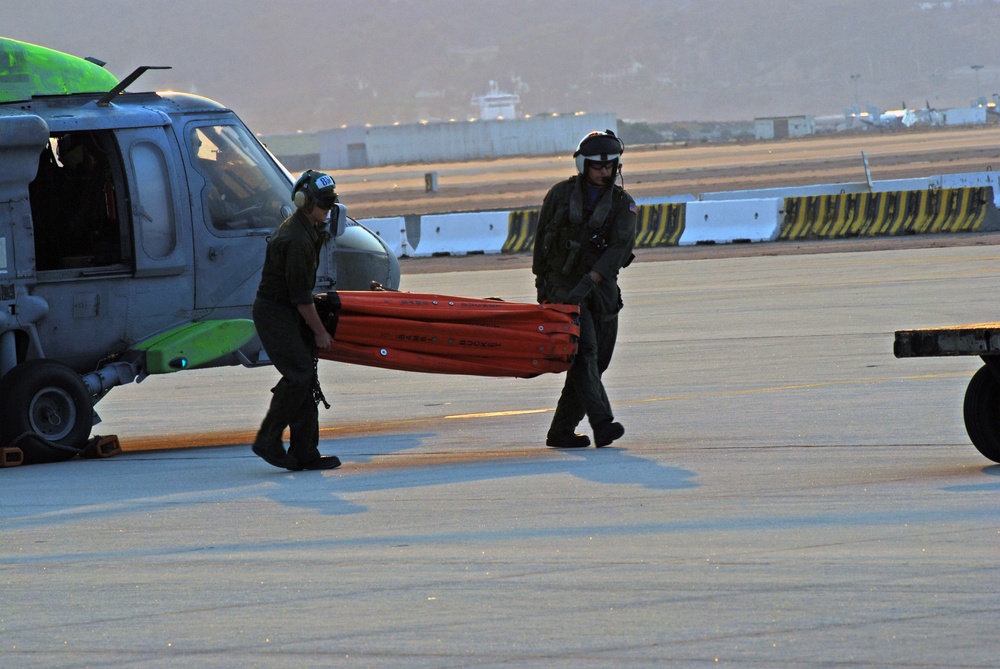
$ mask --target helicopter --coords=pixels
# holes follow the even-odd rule
[[[95,406],[111,389],[155,375],[205,367],[266,365],[270,363],[257,337],[250,315],[270,233],[291,214],[293,177],[230,108],[202,96],[176,92],[128,92],[146,71],[169,68],[143,65],[120,81],[97,59],[81,58],[29,43],[0,37],[0,466],[65,460],[94,450],[107,455],[115,446],[96,443],[90,432],[101,421]],[[373,284],[395,291],[401,278],[398,260],[383,240],[349,217],[339,202],[330,213],[331,238],[322,250],[315,290],[368,290]]]

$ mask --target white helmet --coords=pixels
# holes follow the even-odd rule
[[[610,129],[603,132],[592,131],[580,141],[577,149],[573,155],[576,161],[576,166],[579,174],[583,174],[588,160],[598,162],[616,161],[615,174],[617,174],[620,158],[625,148],[624,143]]]

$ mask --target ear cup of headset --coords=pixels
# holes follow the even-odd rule
[[[308,202],[308,196],[305,190],[308,186],[308,182],[314,171],[310,169],[302,173],[293,186],[292,195],[294,204],[297,208],[301,208]]]

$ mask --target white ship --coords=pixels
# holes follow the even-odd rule
[[[474,96],[470,102],[479,109],[478,119],[485,120],[512,119],[517,118],[517,106],[520,102],[520,96],[515,93],[506,93],[500,92],[495,81],[491,80],[489,84],[489,93],[479,96]]]

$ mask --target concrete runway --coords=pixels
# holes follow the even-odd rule
[[[624,271],[625,301],[618,354],[605,379],[627,433],[612,449],[559,452],[541,445],[562,377],[508,380],[409,374],[327,363],[320,366],[331,411],[322,411],[324,450],[346,461],[336,472],[289,473],[268,467],[246,445],[266,406],[274,370],[210,370],[155,378],[113,392],[98,407],[105,421],[96,432],[120,435],[129,452],[114,458],[0,470],[0,579],[0,666],[7,667],[907,667],[995,667],[1000,537],[1000,467],[977,454],[962,424],[962,396],[979,358],[894,359],[893,330],[997,320],[1000,246],[954,248],[645,262]],[[529,270],[521,269],[405,275],[402,289],[526,301],[534,294]],[[151,450],[166,439],[173,445],[211,444],[215,447]]]

